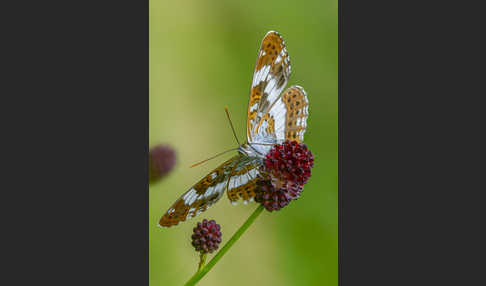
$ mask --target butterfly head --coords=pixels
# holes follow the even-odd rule
[[[240,146],[239,145],[238,151],[241,155],[251,157],[256,157],[259,155],[257,151],[252,149],[250,145],[247,143],[245,143]]]
[[[263,159],[275,143],[276,142],[270,142],[266,143],[245,143],[241,145],[238,149],[239,153],[245,156],[252,157],[256,157],[262,159]]]

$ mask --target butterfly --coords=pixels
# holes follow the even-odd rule
[[[280,144],[287,140],[303,141],[308,113],[308,101],[306,93],[302,87],[295,85],[290,87],[283,91],[287,84],[291,71],[290,61],[285,43],[279,33],[270,30],[264,37],[259,50],[251,86],[247,118],[247,142],[239,146],[237,155],[229,159],[203,178],[180,197],[168,210],[159,221],[159,226],[169,227],[196,216],[217,202],[223,195],[226,189],[228,198],[232,204],[236,204],[241,199],[245,204],[254,200],[258,180],[262,177],[260,168],[266,155],[275,144]]]

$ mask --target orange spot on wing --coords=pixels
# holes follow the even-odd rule
[[[256,193],[255,192],[257,185],[258,178],[256,178],[243,185],[239,186],[235,188],[228,190],[227,194],[230,201],[235,202],[239,200],[240,198],[244,200],[250,200],[250,199],[255,197]]]
[[[282,95],[282,100],[286,106],[287,112],[286,116],[285,129],[285,136],[287,140],[294,140],[300,142],[301,139],[298,133],[306,128],[303,124],[308,115],[304,112],[306,106],[308,106],[307,100],[304,91],[297,87],[293,86],[284,91]],[[300,125],[297,124],[297,119],[301,118]]]

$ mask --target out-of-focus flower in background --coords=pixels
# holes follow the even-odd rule
[[[173,148],[166,144],[160,144],[150,149],[149,154],[149,182],[152,183],[156,182],[165,177],[173,168],[176,162],[176,153]]]

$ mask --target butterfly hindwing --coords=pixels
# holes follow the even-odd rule
[[[308,109],[309,104],[305,90],[299,86],[292,86],[283,92],[281,100],[285,105],[286,112],[285,113],[285,121],[283,131],[286,140],[294,140],[298,142],[303,142],[307,124],[307,119],[309,114]],[[279,133],[282,131],[279,129]]]
[[[280,35],[274,31],[270,31],[265,36],[263,40],[258,54],[253,77],[248,108],[247,129],[247,136],[248,142],[253,142],[256,134],[258,123],[261,122],[262,118],[276,102],[287,83],[291,72],[290,61],[286,48],[285,43]]]
[[[169,227],[173,225],[177,225],[179,222],[196,216],[200,213],[206,210],[220,199],[226,189],[231,172],[242,157],[237,155],[225,162],[202,179],[179,198],[169,209],[159,221],[159,225]]]
[[[241,198],[245,204],[246,203],[253,201],[255,196],[255,190],[257,186],[257,182],[261,176],[259,172],[260,161],[254,160],[256,161],[245,161],[236,168],[235,169],[230,178],[228,184],[228,189],[227,194],[229,199],[232,204],[236,204]]]

